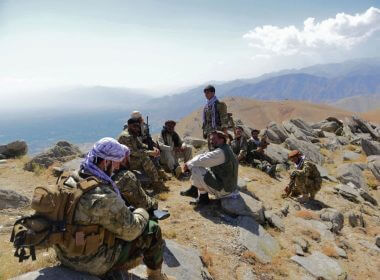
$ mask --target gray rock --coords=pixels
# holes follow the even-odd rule
[[[285,231],[285,226],[280,216],[275,213],[274,213],[271,211],[264,211],[265,219],[268,221],[269,225],[270,225],[278,229],[283,232]]]
[[[371,171],[378,181],[380,181],[380,156],[369,156],[367,159],[367,163],[368,167]]]
[[[367,190],[368,188],[366,184],[365,180],[362,174],[362,170],[359,165],[348,163],[346,164],[340,165],[337,170],[337,179],[344,184],[351,182],[357,187],[360,188]]]
[[[373,129],[371,125],[367,122],[363,120],[357,116],[353,116],[352,119],[363,133],[369,133],[374,140],[379,141],[380,141],[380,134],[376,131],[378,130]]]
[[[303,252],[307,252],[308,250],[309,245],[308,241],[301,237],[295,237],[293,240],[294,243],[298,245],[299,245]]]
[[[380,249],[377,245],[370,242],[366,240],[359,240],[359,242],[358,243],[364,247],[374,252],[379,253],[380,253]]]
[[[4,145],[0,145],[0,154],[2,154],[4,158],[13,158],[25,155],[27,154],[28,149],[27,145],[25,141],[15,141]]]
[[[365,227],[365,222],[363,217],[361,213],[358,213],[354,211],[350,211],[347,215],[348,215],[348,219],[349,223],[352,227],[357,227],[357,226],[361,227]]]
[[[367,192],[362,189],[360,189],[358,190],[361,197],[366,201],[370,202],[372,205],[377,206],[378,204],[375,198],[374,198]]]
[[[311,143],[319,142],[318,138],[318,133],[317,133],[309,126],[301,120],[297,119],[296,120],[292,120],[283,122],[283,125],[285,129],[288,133],[293,135],[294,138],[308,142],[313,142]]]
[[[62,266],[57,266],[53,267],[48,267],[35,271],[29,272],[11,279],[16,280],[57,280],[55,279],[64,280],[100,280],[100,278],[93,276],[89,274],[68,269]]]
[[[319,252],[314,252],[313,254],[307,257],[294,256],[290,258],[292,260],[300,265],[306,269],[310,273],[314,276],[318,278],[329,280],[342,280],[346,279],[347,275],[344,269],[340,266],[338,262],[327,256]]]
[[[288,138],[285,142],[285,146],[290,150],[299,150],[305,155],[307,159],[313,162],[318,164],[323,165],[324,161],[324,159],[323,155],[319,152],[319,148],[315,145],[314,144],[292,138]]]
[[[247,191],[247,182],[246,180],[239,177],[238,180],[238,184],[237,182],[238,188],[239,190],[244,192]]]
[[[288,215],[289,211],[289,204],[287,204],[283,206],[280,210],[282,214],[286,217]]]
[[[304,251],[303,251],[301,246],[298,244],[294,244],[295,254],[299,256],[303,256],[305,255]]]
[[[334,133],[341,127],[338,123],[334,122],[324,121],[326,122],[323,122],[320,128],[323,131]]]
[[[271,144],[266,148],[265,153],[268,157],[272,159],[272,161],[279,164],[288,162],[288,154],[290,151],[279,145],[275,144]]]
[[[73,145],[66,141],[59,141],[55,146],[44,152],[36,156],[31,160],[25,164],[24,169],[28,171],[34,171],[35,166],[40,166],[46,168],[52,165],[55,161],[64,162],[71,160],[78,156],[82,154],[79,148]]]
[[[375,238],[375,243],[380,249],[380,235],[377,235]]]
[[[326,208],[320,211],[320,217],[322,221],[328,221],[332,223],[332,230],[334,233],[338,233],[343,227],[344,221],[344,217],[342,213],[335,209],[331,208]]]
[[[357,146],[361,145],[361,141],[364,139],[365,140],[372,141],[372,138],[370,134],[366,133],[358,133],[353,136],[355,137],[350,140],[350,143],[354,145],[359,145]]]
[[[302,226],[303,227],[312,229],[317,231],[320,235],[322,240],[333,241],[335,238],[331,231],[332,227],[332,223],[330,222],[323,222],[315,220],[305,220],[301,218],[297,218],[296,220],[298,224]]]
[[[355,203],[360,203],[362,200],[358,191],[356,187],[355,187],[351,182],[346,185],[339,185],[335,187],[334,188],[334,192],[338,194],[339,194],[346,199]]]
[[[0,164],[6,164],[7,162],[7,160],[5,159],[0,159]]]
[[[329,175],[327,169],[318,164],[316,164],[316,166],[319,172],[321,177],[324,178],[328,178]]]
[[[343,155],[343,161],[346,161],[355,160],[359,158],[359,155],[357,153],[350,151],[345,151]]]
[[[266,232],[264,228],[259,224],[251,217],[245,216],[241,216],[238,218],[239,234],[238,242],[245,247],[250,251],[253,252],[260,262],[265,263],[269,263],[274,256],[279,252],[280,248],[278,243],[270,234]]]
[[[263,203],[248,195],[244,193],[240,192],[240,195],[236,198],[221,198],[221,207],[226,213],[239,216],[250,216],[254,218],[258,223],[263,224],[265,223],[264,208]]]
[[[343,258],[347,259],[347,254],[345,250],[337,246],[335,246],[335,249],[339,256]]]
[[[267,134],[268,140],[272,143],[279,144],[283,143],[289,136],[285,129],[282,125],[277,124],[273,122],[272,122],[268,124]]]
[[[253,271],[250,265],[243,263],[236,269],[236,274],[237,278],[235,279],[244,280],[254,280],[258,279],[256,275]]]
[[[198,149],[203,147],[203,146],[207,145],[207,141],[203,139],[196,138],[188,136],[184,137],[184,143],[194,146],[193,147]]]
[[[331,151],[335,151],[339,149],[341,149],[342,145],[341,146],[340,142],[337,137],[333,137],[335,138],[330,138],[328,142],[322,146],[324,147],[324,148]]]
[[[367,156],[376,155],[380,155],[380,143],[375,141],[365,140],[367,139],[362,139],[361,141],[361,145],[363,150]]]
[[[18,208],[22,207],[27,206],[30,202],[29,198],[16,192],[12,190],[4,190],[0,189],[0,209],[13,208]]]

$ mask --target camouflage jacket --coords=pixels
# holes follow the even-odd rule
[[[105,183],[100,183],[97,187],[85,193],[80,199],[76,207],[74,220],[77,225],[99,225],[116,235],[116,241],[113,248],[109,248],[103,243],[95,254],[88,256],[71,256],[62,248],[58,246],[54,247],[58,258],[63,265],[75,270],[87,272],[99,276],[104,275],[107,271],[111,269],[116,262],[121,252],[124,241],[131,241],[139,237],[144,230],[148,222],[149,216],[147,212],[143,209],[139,208],[132,213],[125,204],[124,200],[115,193],[111,186]]]
[[[229,117],[227,111],[227,105],[223,102],[218,101],[215,106],[216,106],[216,114],[218,119],[216,120],[217,130],[222,130],[225,128],[227,129],[229,125]],[[216,129],[212,127],[212,111],[210,107],[209,109],[205,111],[205,121],[202,126],[203,132],[205,134],[207,134]]]
[[[127,170],[123,170],[114,175],[112,178],[120,190],[121,194],[123,198],[127,203],[135,208],[143,208],[148,211],[152,209],[157,209],[158,205],[157,201],[153,198],[149,197],[143,189],[140,182],[136,177],[133,172]]]
[[[238,139],[235,138],[231,143],[231,148],[236,156],[240,159],[243,159],[247,154],[247,139],[243,136],[242,136]]]
[[[297,168],[297,170],[295,170],[291,173],[290,177],[291,181],[291,185],[292,184],[297,176],[300,179],[297,181],[303,181],[304,184],[311,184],[315,182],[319,182],[322,181],[320,174],[316,166],[313,162],[306,160],[304,160]]]
[[[130,155],[132,161],[133,159],[134,158],[139,158],[149,155],[146,153],[149,147],[145,144],[144,144],[139,136],[134,136],[129,133],[128,130],[123,130],[121,134],[118,137],[118,142],[125,145],[129,148],[131,152]]]

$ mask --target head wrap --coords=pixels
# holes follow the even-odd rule
[[[132,112],[130,117],[136,119],[143,117],[142,116],[142,114],[138,111],[134,111]]]
[[[138,119],[134,118],[130,118],[127,122],[128,125],[134,124],[138,123],[136,124],[140,124],[140,121]]]
[[[121,144],[116,140],[110,137],[106,137],[101,139],[95,143],[93,147],[86,156],[84,160],[81,164],[81,169],[106,182],[110,183],[113,187],[116,193],[120,196],[120,192],[116,185],[110,177],[95,164],[96,158],[100,158],[111,161],[120,162],[127,156],[129,156],[130,152],[129,148],[126,146]]]

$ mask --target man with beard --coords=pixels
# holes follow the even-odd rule
[[[175,130],[176,121],[171,120],[167,120],[161,132],[159,137],[158,142],[161,152],[161,158],[160,156],[161,164],[163,165],[174,174],[178,178],[182,174],[182,170],[178,162],[178,158],[183,158],[185,162],[186,162],[192,158],[192,148],[184,143],[180,137]]]
[[[241,127],[236,127],[235,130],[235,137],[231,142],[231,147],[239,162],[244,161],[247,154],[247,140],[245,135],[243,135],[243,132]]]
[[[194,204],[199,205],[204,205],[209,203],[208,193],[213,194],[217,199],[236,195],[238,175],[238,162],[233,152],[227,143],[227,137],[225,133],[221,131],[213,131],[210,136],[210,140],[214,150],[196,156],[192,159],[185,163],[183,167],[184,171],[189,170],[192,172],[191,178],[192,186],[187,190],[179,193],[184,196],[197,197],[197,198]]]
[[[130,158],[130,162],[129,160],[131,170],[143,170],[152,181],[152,186],[157,189],[166,188],[162,180],[160,180],[158,172],[156,167],[152,161],[149,156],[156,158],[160,155],[160,152],[157,148],[153,148],[153,150],[149,150],[146,144],[142,143],[140,137],[140,123],[138,119],[132,119],[132,118],[128,120],[128,125],[126,130],[125,128],[118,138],[119,143],[126,145],[131,151]]]
[[[66,239],[54,246],[58,258],[63,265],[72,269],[85,272],[108,279],[115,279],[119,274],[127,273],[130,268],[139,264],[142,259],[147,267],[148,279],[155,280],[171,279],[161,272],[164,242],[162,237],[160,228],[157,223],[149,219],[149,215],[145,209],[138,208],[132,212],[126,205],[115,182],[110,177],[113,172],[119,169],[120,163],[129,153],[129,149],[112,138],[103,138],[95,144],[82,163],[79,172],[64,179],[60,178],[65,186],[72,188],[78,188],[78,184],[83,187],[85,182],[91,182],[91,188],[83,193],[75,207],[74,226],[67,229],[73,232],[72,242]]]

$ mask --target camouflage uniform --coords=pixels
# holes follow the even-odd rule
[[[289,183],[290,191],[290,196],[308,195],[309,193],[311,199],[315,199],[314,198],[317,192],[321,189],[322,179],[318,170],[315,164],[310,161],[304,161],[302,158],[302,162],[298,165],[297,170],[293,171],[290,176],[290,185]]]
[[[236,156],[242,160],[244,160],[247,154],[247,141],[246,137],[242,135],[239,139],[235,138],[231,143],[231,148]]]
[[[118,139],[119,143],[126,145],[131,151],[130,156],[130,160],[129,162],[131,170],[143,170],[152,181],[153,182],[160,182],[159,177],[157,169],[147,153],[148,148],[147,145],[142,143],[140,137],[131,135],[129,134],[128,130],[123,130],[123,132],[119,135]]]
[[[204,109],[205,118],[204,122],[202,126],[203,134],[204,139],[208,139],[208,144],[209,150],[211,150],[210,137],[210,133],[215,130],[219,130],[223,131],[223,130],[228,128],[229,124],[229,120],[230,118],[227,112],[227,105],[223,102],[218,101],[215,103],[216,109],[216,128],[212,127],[212,110],[211,106],[207,107],[207,109]]]
[[[116,238],[115,243],[112,248],[104,244],[93,254],[88,256],[73,256],[58,245],[54,246],[58,258],[64,266],[68,267],[75,270],[87,272],[94,275],[103,276],[108,272],[118,268],[122,269],[124,266],[128,266],[130,261],[137,259],[143,255],[145,264],[152,269],[159,269],[163,261],[163,246],[164,244],[158,224],[150,220],[147,212],[141,208],[136,209],[133,213],[127,207],[123,199],[116,194],[111,185],[104,183],[100,183],[95,188],[85,193],[80,199],[76,208],[74,222],[78,225],[98,225],[115,234]]]
[[[276,163],[272,161],[272,159],[267,156],[264,151],[258,151],[258,149],[260,145],[260,140],[256,140],[252,138],[250,138],[247,142],[247,151],[246,162],[252,164],[252,167],[259,169],[262,171],[267,172],[273,167]]]
[[[126,170],[122,170],[112,177],[112,178],[118,187],[123,198],[127,203],[127,204],[132,206],[136,208],[143,208],[148,211],[153,209],[157,209],[158,205],[157,201],[153,198],[149,197],[143,189],[142,189],[140,181],[137,179],[133,172]]]

